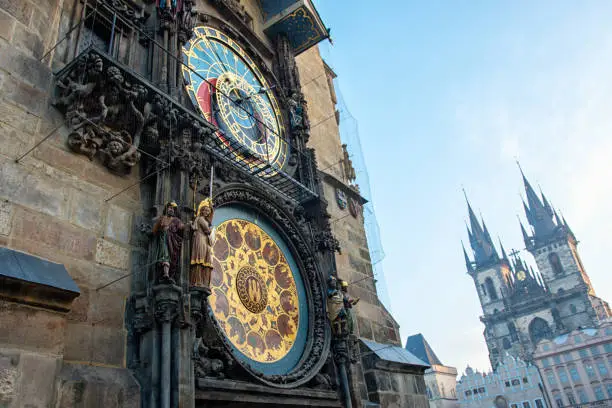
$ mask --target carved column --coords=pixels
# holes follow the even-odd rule
[[[333,342],[334,359],[338,368],[341,386],[344,402],[344,408],[352,408],[352,403],[349,379],[348,374],[348,364],[350,363],[348,342],[347,339],[348,336],[337,336]]]
[[[154,347],[153,352],[159,356],[159,364],[153,364],[159,367],[158,375],[152,374],[159,379],[157,388],[155,382],[151,392],[154,394],[159,391],[159,408],[170,408],[172,401],[172,385],[177,382],[172,377],[173,354],[172,351],[173,346],[172,335],[172,326],[178,315],[182,293],[182,289],[175,285],[169,284],[158,285],[153,287],[154,298],[156,304],[155,317],[159,326],[161,326],[161,347]],[[157,400],[153,396],[152,401]],[[153,402],[150,406],[156,406]],[[175,343],[174,347],[180,346]]]

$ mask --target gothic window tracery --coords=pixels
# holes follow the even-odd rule
[[[519,340],[517,331],[515,326],[513,322],[509,322],[508,324],[508,328],[510,335],[512,341],[517,341]]]
[[[556,252],[553,252],[548,255],[549,262],[555,275],[562,275],[564,271],[559,256]]]
[[[529,332],[532,343],[535,345],[540,341],[544,339],[548,339],[552,337],[552,332],[548,323],[542,318],[536,317],[531,322],[529,325]]]
[[[496,300],[499,298],[498,297],[493,281],[489,276],[485,280],[486,293],[487,293],[491,300]]]

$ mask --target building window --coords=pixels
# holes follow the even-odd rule
[[[478,388],[477,390],[476,388],[472,390],[473,394],[476,395],[478,394]]]
[[[512,385],[515,386],[520,385],[520,381],[517,379],[513,379],[511,382]]]
[[[591,379],[595,379],[596,378],[596,374],[594,369],[591,363],[590,362],[586,362],[585,365],[585,369],[589,378]]]
[[[431,391],[429,387],[426,387],[426,392],[428,399],[432,399],[432,395]]]
[[[581,404],[589,403],[588,402],[588,398],[586,393],[584,389],[582,388],[578,388],[577,391],[578,397]]]
[[[557,364],[561,364],[561,356],[559,355],[555,355],[553,358],[553,359],[556,365]]]
[[[552,371],[548,371],[547,374],[547,380],[550,386],[556,385],[556,379],[554,374]]]
[[[606,399],[605,395],[604,394],[603,389],[601,385],[598,385],[593,388],[595,394],[596,400],[597,401]]]
[[[563,268],[559,257],[557,253],[555,252],[551,252],[548,256],[549,262],[553,271],[555,275],[562,275],[563,273]]]
[[[465,395],[466,397],[470,397],[472,395],[472,391],[471,390],[467,390],[466,392],[465,390]]]
[[[505,385],[506,387],[510,387],[510,382],[509,381],[505,381]]]
[[[523,377],[522,381],[526,384],[530,382],[529,381],[527,377]]]
[[[484,285],[484,284],[479,285],[481,286],[481,290],[483,294],[484,295],[486,296],[487,295],[486,288]]]
[[[557,371],[561,384],[568,384],[569,382],[568,376],[566,370],[564,369],[558,369]]]
[[[531,408],[529,401],[524,401],[523,404],[523,408]]]
[[[577,335],[575,336],[574,337],[574,341],[577,345],[578,344],[582,343],[582,340],[581,336]],[[571,306],[573,306],[572,304]]]
[[[535,402],[536,408],[544,408],[544,404],[542,399],[536,399]]]
[[[559,393],[555,394],[554,395],[554,399],[557,406],[557,408],[563,408],[563,402],[561,394],[557,394]]]
[[[601,354],[601,350],[598,346],[594,346],[589,350],[591,350],[591,354],[594,356]]]
[[[607,383],[606,385],[606,389],[608,396],[608,397],[612,399],[612,383]]]
[[[511,342],[510,341],[507,337],[504,337],[502,342],[503,344],[503,348],[506,350],[510,349],[512,346]]]
[[[552,332],[547,322],[543,318],[535,317],[529,325],[529,331],[532,343],[535,345],[540,341],[544,339],[548,339],[552,336]]]
[[[511,408],[518,408],[518,405],[516,404],[511,404]]]
[[[602,378],[606,376],[608,374],[608,370],[604,361],[598,361],[597,364],[598,369],[599,373],[602,377]]]
[[[491,300],[497,300],[498,296],[496,290],[494,286],[493,281],[489,276],[485,280],[485,284],[487,292]]]
[[[543,367],[548,367],[550,366],[550,362],[548,358],[544,358],[543,357],[542,362]]]
[[[574,314],[577,312],[577,309],[575,305],[574,304],[570,304],[569,308],[571,313]]]
[[[612,353],[612,343],[607,343],[604,345],[604,349],[606,353]]]
[[[580,349],[579,352],[579,354],[581,358],[585,358],[588,357],[588,353],[587,349]]]
[[[478,391],[480,394],[486,393],[486,391],[485,387],[480,387],[479,386]]]
[[[573,382],[576,383],[580,382],[580,376],[578,371],[576,367],[570,367],[570,375],[572,379]]]
[[[513,322],[509,322],[508,324],[508,328],[510,335],[511,340],[514,342],[518,341],[519,339],[517,331],[515,326]]]
[[[570,406],[571,405],[575,405],[576,403],[576,401],[574,395],[572,391],[566,391],[566,396],[568,400]]]

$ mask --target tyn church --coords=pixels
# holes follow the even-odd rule
[[[520,225],[526,248],[536,260],[537,271],[527,265],[517,252],[512,251],[510,259],[500,241],[501,256],[493,242],[484,220],[478,220],[468,200],[469,223],[468,232],[472,256],[463,248],[467,272],[473,278],[484,314],[479,318],[485,325],[484,334],[488,349],[491,365],[495,369],[506,353],[529,361],[536,345],[540,340],[566,333],[578,328],[593,327],[611,314],[608,303],[597,297],[578,253],[576,237],[563,216],[559,216],[542,193],[540,197],[533,189],[526,177],[522,174],[527,200],[523,205],[529,226]]]

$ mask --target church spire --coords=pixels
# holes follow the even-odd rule
[[[522,222],[518,216],[517,216],[520,226],[523,239],[527,248],[529,248],[531,243],[531,240]]]
[[[474,263],[476,268],[499,261],[499,257],[493,243],[489,232],[483,220],[481,224],[475,214],[464,190],[464,193],[468,209],[469,223],[469,227],[467,227],[469,240],[474,256]]]
[[[500,238],[498,237],[500,247],[502,256],[501,259],[505,261],[509,266],[510,264],[510,263],[503,245]]]
[[[526,216],[529,223],[533,228],[534,232],[534,238],[546,238],[552,235],[556,229],[553,219],[553,211],[546,197],[542,193],[542,201],[534,190],[522,170],[519,163],[517,162],[523,179],[527,200],[527,205],[523,200],[523,204]]]

